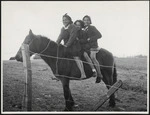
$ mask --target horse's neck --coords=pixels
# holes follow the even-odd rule
[[[60,57],[64,57],[63,53],[64,55],[64,47],[61,45],[57,45],[57,44],[53,42],[51,47],[51,43],[49,43],[49,47],[47,47],[47,48],[42,54],[46,56],[44,57],[54,57],[55,58]],[[46,47],[46,46],[45,45],[45,47]]]
[[[64,57],[63,54],[64,54],[63,51],[63,47],[61,46],[57,46],[59,45],[52,43],[54,44],[49,44],[54,46],[50,46],[46,49],[48,50],[44,50],[46,51],[41,54],[41,58],[50,66],[54,74],[56,73],[56,69],[57,65],[56,67],[57,59],[60,57]]]

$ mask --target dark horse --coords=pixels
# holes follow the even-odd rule
[[[73,60],[73,57],[69,57],[69,59],[66,58],[66,48],[62,45],[61,44],[59,45],[53,41],[47,38],[40,35],[37,35],[33,34],[31,30],[30,30],[23,43],[24,44],[29,44],[30,56],[34,54],[35,53],[39,53],[41,57],[51,68],[55,76],[55,74],[57,74],[56,77],[62,82],[64,94],[65,102],[66,106],[65,107],[65,111],[71,111],[74,104],[75,104],[73,99],[71,93],[69,86],[69,81],[72,80],[81,80],[80,78],[81,76],[80,71],[75,62],[75,60]],[[113,55],[108,51],[102,48],[101,48],[96,57],[99,62],[100,65],[104,65],[102,66],[101,67],[101,72],[103,76],[103,80],[106,85],[107,88],[109,89],[117,80],[116,68],[115,67]],[[87,79],[92,77],[92,73],[93,74],[89,64],[86,61],[85,63],[85,59],[83,57],[83,62],[86,75]],[[22,62],[23,59],[22,58],[21,48],[20,48],[15,57],[16,60]],[[109,105],[109,106],[114,107],[115,105],[115,98],[114,94],[110,96]],[[54,58],[57,57],[59,58]]]

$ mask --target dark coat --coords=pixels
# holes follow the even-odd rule
[[[87,35],[87,39],[90,38],[89,42],[87,43],[89,44],[91,48],[97,48],[98,46],[97,38],[98,39],[102,37],[101,33],[97,30],[95,26],[90,26],[86,29],[85,30],[85,31]]]
[[[60,44],[62,40],[64,41],[64,45],[68,46],[67,47],[67,53],[74,56],[79,56],[80,54],[80,52],[81,48],[78,40],[77,40],[79,32],[79,28],[77,27],[73,24],[72,24],[67,28],[69,29],[65,29],[64,26],[61,30],[61,32],[56,42],[59,44]]]
[[[80,44],[82,52],[83,53],[85,51],[89,51],[90,50],[90,46],[88,41],[87,40],[88,36],[87,38],[87,34],[84,30],[80,30],[78,36],[78,37]]]

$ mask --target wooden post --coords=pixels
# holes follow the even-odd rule
[[[24,70],[26,74],[26,78],[25,91],[26,92],[25,96],[26,94],[25,99],[25,104],[26,102],[25,106],[27,109],[27,111],[31,111],[32,109],[32,77],[31,64],[30,60],[29,47],[27,44],[22,44],[21,49],[22,50],[23,62]]]
[[[119,81],[118,81],[112,86],[111,87],[107,93],[107,94],[103,96],[99,102],[97,103],[93,109],[95,111],[99,109],[110,97],[110,96],[116,92],[119,88],[120,86],[121,88],[122,82],[120,79]]]

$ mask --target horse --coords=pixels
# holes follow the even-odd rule
[[[64,95],[65,101],[65,107],[64,111],[72,111],[75,104],[75,103],[71,94],[71,91],[69,87],[69,81],[72,80],[83,80],[88,79],[92,77],[93,73],[90,66],[83,57],[83,59],[82,59],[86,76],[86,78],[80,79],[81,75],[79,68],[77,66],[75,61],[71,55],[69,58],[66,58],[66,47],[61,44],[57,44],[57,43],[44,36],[40,35],[36,35],[30,30],[28,35],[26,36],[24,42],[23,40],[23,44],[28,44],[29,46],[29,53],[31,57],[34,53],[38,53],[41,57],[48,65],[51,69],[56,78],[60,80],[62,84],[63,88]],[[116,82],[117,82],[117,74],[116,65],[114,61],[114,58],[112,53],[103,48],[102,47],[96,55],[97,60],[98,60],[102,75],[103,75],[103,79],[102,79],[108,89]],[[109,106],[111,107],[115,107],[116,103],[115,100],[115,96],[114,94],[110,96],[109,101]],[[20,48],[15,56],[15,58],[18,62],[19,61],[23,62],[23,59],[21,51],[21,46]]]

